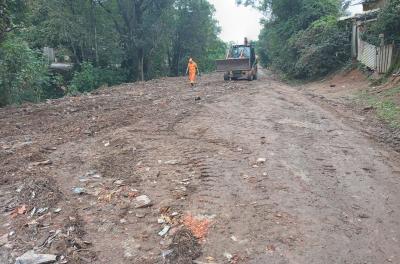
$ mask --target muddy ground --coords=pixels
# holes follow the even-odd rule
[[[274,263],[313,264],[332,263],[367,264],[400,263],[400,170],[399,155],[388,141],[378,140],[382,132],[364,110],[356,111],[342,102],[342,96],[330,97],[325,88],[333,89],[327,81],[294,88],[277,80],[269,72],[262,72],[259,81],[222,82],[220,74],[203,75],[194,91],[190,90],[184,78],[169,78],[99,90],[89,95],[52,100],[41,104],[0,109],[0,263],[14,263],[16,258],[29,250],[58,256],[58,263],[215,263]],[[152,200],[137,203],[144,195]]]

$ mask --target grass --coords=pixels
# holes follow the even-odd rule
[[[359,97],[362,103],[366,104],[374,108],[378,117],[388,123],[391,127],[396,128],[400,128],[400,107],[394,99],[400,95],[400,86],[398,86],[387,90],[378,95],[379,94],[373,94],[368,91],[365,91],[360,94]]]

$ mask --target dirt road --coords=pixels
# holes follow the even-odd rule
[[[197,263],[277,263],[303,264],[344,263],[361,264],[400,263],[400,170],[399,155],[386,146],[377,143],[358,128],[360,117],[339,114],[302,90],[291,87],[273,79],[264,71],[259,81],[223,82],[218,74],[204,76],[193,92],[182,78],[170,78],[106,89],[86,96],[56,100],[41,104],[0,110],[0,203],[2,210],[0,221],[0,263],[13,263],[16,257],[31,249],[44,253],[62,255],[60,263],[165,263],[191,263],[190,258],[196,258]],[[152,200],[140,209],[136,198],[144,194]],[[183,226],[192,231],[186,240],[178,237]],[[165,227],[166,234],[157,234]],[[191,226],[189,219],[195,219]]]

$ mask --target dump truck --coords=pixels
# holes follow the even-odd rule
[[[224,72],[224,80],[227,81],[229,80],[246,79],[250,81],[257,79],[258,70],[257,65],[257,61],[254,47],[250,43],[249,45],[246,38],[244,45],[232,45],[226,55],[226,59],[216,61],[217,72]]]

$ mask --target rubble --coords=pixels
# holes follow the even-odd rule
[[[33,252],[35,251],[28,251],[21,256],[17,258],[15,264],[46,264],[53,263],[57,261],[57,257],[56,255],[44,254],[37,254]]]
[[[166,235],[169,231],[171,227],[167,225],[165,226],[164,227],[158,234],[158,235],[162,237]]]
[[[151,200],[148,196],[144,195],[142,195],[135,198],[135,208],[143,208],[148,207],[152,205],[152,201]]]
[[[191,231],[194,236],[199,239],[204,239],[208,232],[209,226],[210,226],[210,222],[207,218],[203,217],[195,217],[189,214],[183,218],[183,224],[187,229]]]
[[[87,190],[85,188],[81,187],[74,187],[72,190],[73,193],[76,194],[80,195],[88,193],[87,192]]]
[[[8,234],[3,234],[5,235],[0,236],[0,247],[8,243]]]

